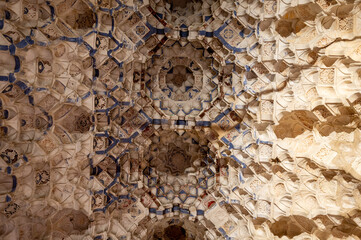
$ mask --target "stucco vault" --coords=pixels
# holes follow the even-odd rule
[[[192,239],[361,239],[361,4],[359,0],[185,0],[0,0],[0,239],[71,239],[78,240]]]

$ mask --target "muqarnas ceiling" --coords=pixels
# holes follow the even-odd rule
[[[298,1],[168,0],[67,0],[41,1],[10,0],[0,2],[0,217],[0,238],[8,240],[21,239],[236,239],[361,239],[361,166],[360,151],[361,78],[360,1]]]

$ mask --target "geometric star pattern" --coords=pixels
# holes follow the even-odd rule
[[[361,161],[360,157],[361,71],[361,13],[358,1],[334,1],[318,0],[306,2],[266,0],[262,1],[196,0],[66,0],[44,1],[11,0],[0,3],[0,218],[3,225],[0,229],[0,239],[288,239],[361,239]]]

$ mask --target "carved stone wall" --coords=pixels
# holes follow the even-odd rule
[[[352,0],[261,0],[52,0],[7,0],[0,2],[0,223],[0,239],[8,240],[21,239],[113,239],[303,239],[361,239],[361,2]]]

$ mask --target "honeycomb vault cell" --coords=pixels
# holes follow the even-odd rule
[[[149,166],[160,172],[169,173],[175,176],[182,175],[188,172],[195,172],[197,167],[201,167],[207,159],[207,156],[209,149],[206,141],[201,145],[199,137],[186,132],[181,137],[177,132],[171,131],[163,131],[156,135],[151,136],[152,143],[149,148],[149,152],[145,152],[148,157]]]
[[[170,239],[264,239],[360,239],[361,233],[361,120],[361,16],[360,1],[328,0],[303,1],[255,0],[62,0],[45,1],[22,0],[0,1],[0,240],[31,239],[117,240]]]

